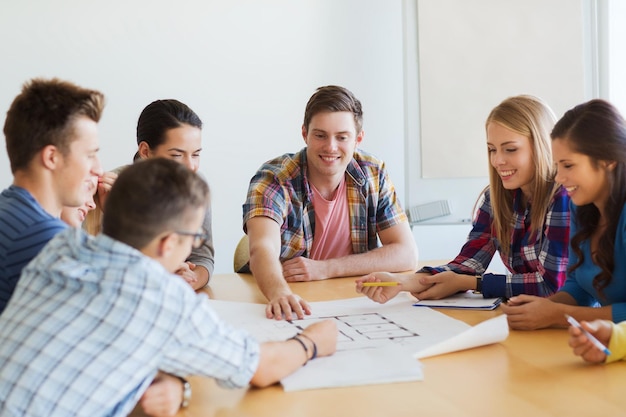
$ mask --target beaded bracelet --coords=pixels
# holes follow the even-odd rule
[[[316,344],[311,337],[310,337],[303,333],[301,333],[297,336],[301,336],[304,337],[310,341],[312,341],[311,342],[313,346],[313,353],[310,359],[309,360],[315,359],[317,356],[317,348]]]
[[[296,340],[303,348],[305,352],[306,361],[305,362],[303,365],[303,366],[307,364],[309,360],[308,355],[308,351],[309,351],[305,343],[298,337],[302,334],[297,334],[292,337],[288,340]]]

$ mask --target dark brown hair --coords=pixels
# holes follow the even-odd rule
[[[553,140],[557,139],[567,141],[573,151],[588,156],[594,166],[599,167],[601,161],[615,161],[614,170],[607,172],[610,190],[605,210],[606,230],[599,238],[597,251],[594,258],[601,271],[593,280],[593,286],[602,297],[604,289],[610,284],[615,264],[614,255],[614,245],[619,218],[626,202],[626,123],[616,108],[606,101],[599,99],[595,99],[579,105],[568,111],[556,124],[551,134]],[[584,256],[580,247],[582,242],[591,238],[599,223],[600,213],[597,207],[592,203],[576,207],[575,221],[578,228],[577,233],[571,237],[571,246],[578,259],[576,263],[569,268],[570,273],[584,263]]]
[[[184,229],[198,208],[208,207],[209,193],[208,185],[201,177],[178,162],[162,158],[149,158],[132,164],[123,170],[115,182],[106,201],[103,219],[103,233],[136,249],[142,249],[161,233]]]
[[[307,131],[312,118],[318,113],[323,112],[342,112],[344,111],[353,113],[357,135],[362,131],[363,115],[361,103],[349,90],[343,87],[330,85],[318,88],[315,93],[311,96],[306,106],[303,125]]]
[[[174,99],[155,100],[144,108],[139,117],[137,124],[136,137],[138,146],[142,142],[146,142],[150,149],[154,149],[165,142],[165,135],[168,130],[179,127],[184,124],[202,129],[202,122],[198,115],[190,108],[186,104]],[[134,160],[140,159],[138,153],[135,153]]]
[[[95,122],[99,122],[104,106],[104,95],[98,91],[81,88],[71,82],[55,79],[34,79],[25,83],[21,92],[13,101],[7,113],[4,128],[7,151],[10,160],[12,173],[27,168],[33,157],[46,146],[51,145],[57,147],[65,156],[69,151],[69,146],[73,139],[73,131],[75,118],[81,116],[87,117]]]
[[[102,223],[102,233],[137,249],[142,249],[153,239],[164,232],[184,229],[199,208],[206,208],[209,203],[209,187],[200,176],[178,162],[163,158],[149,158],[137,162],[124,169],[116,180],[106,201]]]

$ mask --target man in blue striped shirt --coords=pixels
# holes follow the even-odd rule
[[[91,182],[94,176],[101,175],[102,171],[97,155],[99,144],[97,127],[104,105],[104,95],[98,91],[85,89],[70,83],[56,79],[35,79],[26,83],[8,111],[4,127],[6,146],[14,179],[13,184],[0,194],[0,313],[3,311],[13,292],[22,270],[53,236],[67,227],[59,218],[63,206],[78,207],[85,202],[92,191]]]

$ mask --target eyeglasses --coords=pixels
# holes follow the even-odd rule
[[[179,235],[188,236],[192,236],[194,239],[192,245],[194,249],[200,248],[206,241],[208,239],[208,235],[202,230],[201,232],[193,233],[195,232],[180,231],[176,231],[172,232],[175,233]]]

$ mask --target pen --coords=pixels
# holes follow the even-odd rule
[[[362,285],[365,287],[386,286],[395,286],[399,285],[399,282],[365,282]]]
[[[606,347],[596,338],[581,326],[581,325],[576,319],[569,315],[565,314],[567,320],[571,325],[576,327],[580,329],[585,335],[594,345],[597,348],[607,355],[607,356],[611,354],[607,347]]]

